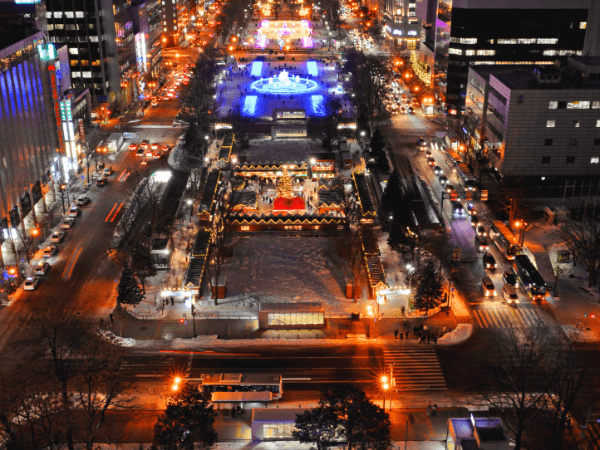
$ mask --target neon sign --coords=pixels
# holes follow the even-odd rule
[[[38,53],[41,59],[45,61],[52,60],[58,57],[55,47],[52,43],[47,43],[49,44],[38,44],[37,47]]]
[[[54,109],[56,121],[56,125],[59,144],[59,151],[60,153],[64,152],[65,141],[63,131],[61,117],[61,108],[58,89],[56,73],[56,68],[54,65],[50,65],[48,69],[50,80],[52,96],[54,104]]]

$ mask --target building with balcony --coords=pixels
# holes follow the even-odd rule
[[[466,142],[472,148],[480,145],[486,150],[494,170],[502,177],[527,177],[544,183],[574,179],[600,179],[600,57],[576,57],[569,57],[567,63],[556,62],[556,66],[470,66],[468,79],[466,125],[463,130],[470,135]]]

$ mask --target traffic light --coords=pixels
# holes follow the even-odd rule
[[[185,323],[185,321],[182,317],[182,319],[180,319],[180,323],[183,324]]]

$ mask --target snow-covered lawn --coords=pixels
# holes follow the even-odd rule
[[[305,162],[309,160],[311,154],[324,152],[325,151],[318,142],[305,139],[279,139],[275,140],[267,139],[254,139],[250,141],[250,147],[241,152],[241,156],[246,156],[247,163],[254,162],[254,163],[281,162]]]

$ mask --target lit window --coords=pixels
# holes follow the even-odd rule
[[[82,11],[76,11],[75,13],[75,17],[78,18],[84,18],[84,12]]]
[[[165,26],[164,29],[165,33],[167,30],[167,28]]]
[[[65,13],[65,17],[70,19],[74,18],[74,13],[71,11],[66,11]]]
[[[579,27],[579,29],[586,29],[587,23],[588,22],[580,22]]]
[[[475,50],[466,50],[465,53],[466,56],[471,56],[475,55]]]
[[[81,76],[81,72],[77,71],[72,71],[71,73],[71,77],[76,78],[80,78]]]
[[[555,127],[555,120],[547,120],[547,124],[546,127]]]
[[[592,164],[596,164],[600,163],[600,157],[592,157],[590,163]]]
[[[597,119],[596,123],[596,127],[600,127],[600,119]]]
[[[495,50],[477,50],[477,53],[475,53],[479,56],[491,56],[495,55]]]
[[[499,44],[517,44],[517,39],[498,39],[497,42]]]
[[[164,20],[163,25],[167,25],[167,22],[165,21]],[[166,32],[166,29],[165,30]]]
[[[590,107],[590,102],[588,101],[576,101],[572,102],[568,102],[567,105],[567,109],[589,109]]]
[[[46,15],[47,18],[52,18],[52,12],[47,12]]]
[[[60,11],[55,11],[54,14],[54,18],[62,18],[62,12]]]
[[[557,109],[558,105],[558,101],[550,101],[549,104],[549,109]]]
[[[449,48],[449,54],[462,55],[462,51],[461,49]]]
[[[556,38],[538,38],[537,40],[537,44],[556,44],[558,41],[558,39]]]
[[[74,47],[70,48],[69,49],[69,53],[72,54],[76,54],[74,55],[78,54],[78,48],[72,48]]]
[[[578,120],[573,120],[573,127],[577,127],[576,128],[580,127],[580,121]]]
[[[92,74],[91,71],[83,71],[83,77],[86,78],[92,78]]]
[[[460,38],[459,41],[462,44],[476,44],[477,42],[477,38]]]
[[[544,56],[555,56],[557,53],[557,51],[555,50],[544,50],[543,53]]]
[[[593,102],[592,103],[592,109],[600,109],[600,101],[595,101]]]
[[[98,42],[98,36],[90,36],[89,39],[90,42]]]

